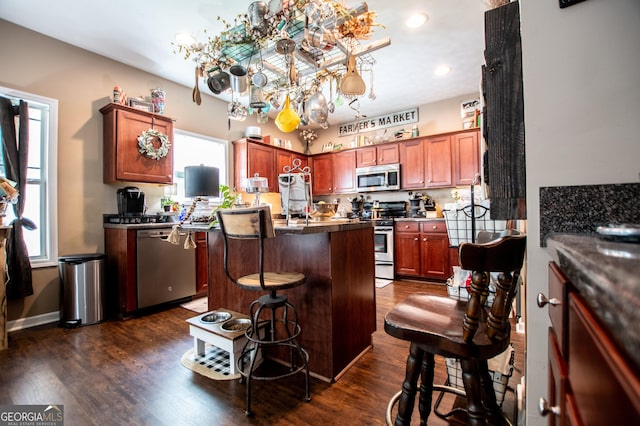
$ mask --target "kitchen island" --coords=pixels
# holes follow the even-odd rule
[[[276,237],[265,240],[265,270],[303,272],[306,276],[306,282],[302,286],[283,291],[296,309],[302,329],[298,342],[309,352],[309,365],[312,376],[328,382],[336,381],[372,344],[372,335],[376,328],[373,228],[371,223],[339,223],[329,221],[293,226],[275,226]],[[241,289],[230,281],[224,272],[224,247],[223,236],[219,229],[212,229],[207,235],[209,281],[208,306],[210,310],[224,308],[247,314],[251,303],[263,293]],[[257,271],[256,252],[243,252],[241,257],[230,258],[230,268],[234,277]]]

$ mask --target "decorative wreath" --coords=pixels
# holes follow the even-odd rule
[[[167,156],[171,143],[168,138],[168,136],[154,129],[150,129],[143,132],[137,139],[140,153],[151,159],[158,160]],[[153,142],[157,139],[160,143],[160,146],[156,149]]]

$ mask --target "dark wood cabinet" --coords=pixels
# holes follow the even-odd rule
[[[451,136],[451,142],[453,154],[453,163],[452,167],[453,175],[453,185],[460,186],[471,185],[479,171],[479,165],[480,161],[479,152],[479,130],[467,131],[455,134]]]
[[[284,173],[284,168],[287,167],[293,168],[293,161],[297,159],[300,160],[300,168],[305,168],[308,164],[308,157],[305,155],[282,149],[275,148],[276,162],[276,178],[279,174]]]
[[[440,280],[445,280],[451,276],[449,241],[444,220],[426,220],[424,221],[398,221],[395,225],[395,269],[396,275],[416,277]]]
[[[555,262],[551,262],[549,268],[549,283],[548,306],[551,325],[549,332],[549,383],[548,394],[544,399],[548,411],[548,425],[579,425],[630,424],[630,419],[640,419],[640,379],[612,338],[609,332]]]
[[[425,156],[424,151],[423,138],[403,142],[399,145],[399,149],[401,169],[401,190],[420,189],[425,188]]]
[[[453,183],[451,135],[441,135],[443,136],[430,137],[426,138],[424,142],[425,163],[426,183],[426,188],[451,187]]]
[[[322,154],[311,157],[312,181],[312,191],[314,195],[329,195],[333,193],[333,154]]]
[[[276,192],[278,187],[276,176],[276,157],[274,148],[260,142],[253,142],[247,139],[242,139],[233,142],[234,151],[235,185],[236,191],[243,191],[245,184],[244,179],[258,175],[258,176],[267,178],[270,192]]]
[[[207,296],[208,292],[208,261],[207,238],[207,232],[194,232],[194,238],[196,245],[196,296]]]
[[[356,149],[356,167],[367,167],[375,165],[391,164],[400,163],[399,144],[395,143],[383,144],[376,146],[372,146]]]
[[[352,193],[356,191],[356,180],[355,175],[356,159],[356,155],[354,151],[349,150],[340,152],[333,155],[333,181],[334,193]]]
[[[421,255],[420,224],[417,222],[397,222],[395,225],[395,271],[396,275],[419,277],[421,274]]]
[[[169,142],[173,141],[173,120],[164,116],[113,103],[112,102],[99,110],[103,115],[103,152],[104,158],[103,179],[104,183],[112,183],[120,181],[167,184],[171,184],[173,180],[173,149],[169,148],[168,154],[164,157],[157,160],[148,157],[138,151],[138,137],[151,128],[167,136]],[[154,147],[159,148],[161,142],[157,139],[154,143]]]
[[[356,153],[352,150],[347,150],[336,153],[328,154],[324,154],[313,156],[311,162],[312,176],[312,190],[314,195],[329,195],[339,193],[352,193],[356,191],[355,170]]]

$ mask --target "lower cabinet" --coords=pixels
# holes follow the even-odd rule
[[[207,232],[195,232],[196,252],[196,296],[207,296],[208,292],[208,261],[207,238]]]
[[[541,400],[541,414],[548,416],[548,425],[601,425],[636,424],[640,416],[640,378],[638,374],[626,360],[613,340],[607,328],[602,325],[593,312],[556,264],[552,261],[549,268],[549,299],[548,306],[551,322],[549,333],[549,384],[548,395]],[[543,304],[539,295],[539,306]]]
[[[425,220],[421,221],[397,221],[395,227],[395,275],[438,280],[445,280],[451,276],[449,241],[444,220]]]

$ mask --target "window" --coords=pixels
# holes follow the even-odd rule
[[[227,142],[222,140],[175,129],[174,132],[174,139],[173,143],[174,153],[174,185],[177,195],[174,197],[176,201],[185,202],[184,171],[186,166],[204,165],[218,168],[220,173],[219,183],[227,185]]]
[[[17,102],[22,99],[28,103],[29,109],[29,142],[26,196],[23,217],[29,218],[37,225],[37,229],[32,231],[24,229],[24,236],[32,267],[56,266],[58,261],[57,246],[57,115],[58,101],[53,99],[0,87],[0,95]],[[9,224],[15,217],[12,207],[8,206],[4,223]],[[4,158],[0,154],[0,172],[5,177],[4,164]]]

